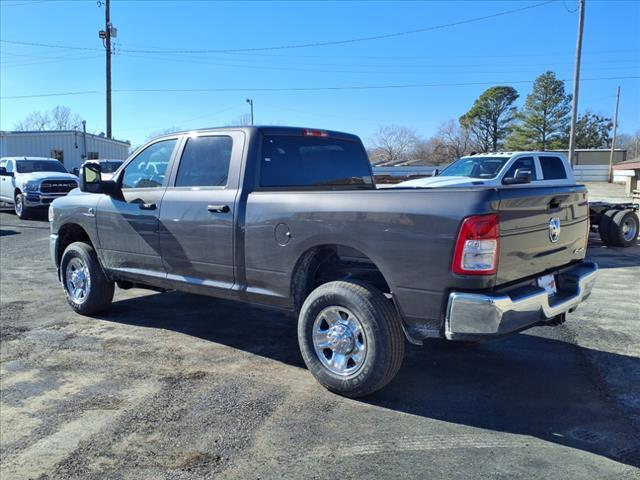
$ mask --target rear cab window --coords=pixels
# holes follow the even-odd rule
[[[264,135],[262,143],[262,151],[260,159],[260,171],[259,186],[265,188],[289,188],[369,189],[374,189],[370,163],[360,141],[324,136]]]
[[[561,158],[554,156],[539,156],[539,160],[544,180],[558,180],[567,179],[567,174],[565,168],[564,163]]]

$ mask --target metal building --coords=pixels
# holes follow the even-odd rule
[[[63,163],[67,170],[71,171],[75,168],[79,168],[85,159],[115,159],[124,160],[129,155],[130,147],[130,142],[111,139],[102,136],[71,130],[64,131],[0,131],[0,157],[15,156],[28,156],[56,158]]]

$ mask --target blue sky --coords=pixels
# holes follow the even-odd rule
[[[543,1],[373,2],[258,2],[140,1],[112,0],[112,22],[118,29],[113,67],[113,136],[139,145],[150,133],[176,126],[186,129],[223,125],[248,112],[247,97],[254,98],[256,123],[311,126],[354,132],[367,141],[378,125],[394,124],[410,126],[426,137],[434,133],[441,122],[462,116],[482,92],[492,85],[511,84],[519,91],[521,106],[537,74],[553,69],[571,91],[577,23],[577,0],[560,0],[519,12],[465,24],[394,37],[327,46],[225,53],[172,53],[165,50],[216,50],[266,47],[334,41],[389,34],[457,22],[533,5]],[[2,97],[93,91],[89,94],[2,99],[0,107],[0,129],[9,130],[30,112],[65,104],[88,121],[88,131],[105,132],[104,82],[104,54],[97,31],[103,27],[105,10],[94,1],[54,1],[2,0],[0,4],[0,92]],[[613,116],[616,85],[622,86],[619,126],[622,133],[640,130],[640,1],[587,1],[579,109]],[[126,92],[143,89],[238,89],[234,91],[182,92]],[[330,90],[320,90],[327,87],[417,85],[422,87]],[[74,47],[78,49],[51,48],[8,43],[16,41]],[[255,89],[286,89],[278,92]]]

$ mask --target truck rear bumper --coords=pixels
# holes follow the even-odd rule
[[[520,331],[533,326],[549,323],[558,316],[575,310],[590,294],[596,279],[598,267],[594,262],[581,262],[557,273],[558,293],[551,296],[542,288],[532,284],[506,291],[486,294],[457,292],[450,293],[445,320],[445,337],[451,340],[463,340],[478,339],[504,335]]]

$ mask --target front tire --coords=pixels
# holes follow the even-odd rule
[[[19,219],[24,220],[29,219],[30,209],[25,206],[25,197],[21,192],[17,192],[14,198],[14,210]]]
[[[405,339],[401,324],[394,307],[381,291],[369,285],[350,281],[335,281],[320,286],[311,293],[302,306],[298,323],[298,339],[302,355],[307,367],[320,384],[331,391],[352,398],[366,396],[384,387],[394,378],[400,367],[404,356]]]
[[[102,269],[92,246],[83,242],[74,242],[65,249],[60,264],[60,278],[68,303],[78,313],[84,315],[92,315],[106,310],[112,302],[114,291],[114,283],[108,280]]]

